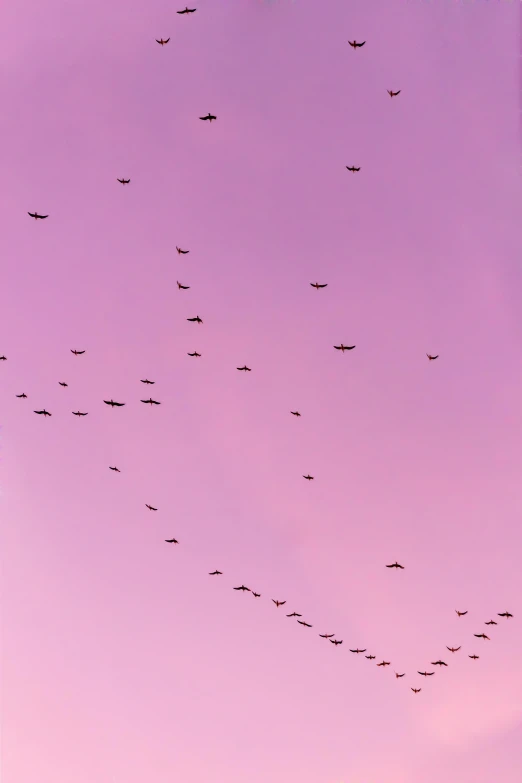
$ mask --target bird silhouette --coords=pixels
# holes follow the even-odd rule
[[[8,357],[2,356],[1,355],[0,360],[4,361],[8,359],[6,358]]]
[[[187,318],[186,320],[190,322],[192,322],[203,323],[202,319],[201,319],[198,314],[196,317],[192,318]]]
[[[117,177],[117,181],[124,185],[130,183],[130,179],[118,178]]]
[[[391,662],[387,662],[383,660],[383,661],[376,665],[379,667],[384,667],[391,664],[389,663]]]
[[[356,172],[360,171],[360,167],[350,166],[346,166],[346,169],[351,172]]]
[[[250,372],[251,370],[251,368],[250,368],[245,365],[243,367],[239,367],[235,368],[239,371],[241,371]]]
[[[433,356],[433,355],[426,354],[429,360],[432,361],[438,358],[439,355],[437,355]]]
[[[311,287],[313,287],[317,290],[327,287],[328,284],[320,284],[317,282],[315,283],[310,283]]]
[[[348,41],[348,42],[353,49],[359,48],[363,46],[367,42],[365,41],[359,43],[354,40],[355,41]]]
[[[350,649],[350,652],[355,653],[357,654],[366,652],[367,651],[365,647],[365,649],[361,649],[357,648],[358,649]]]
[[[345,350],[352,350],[357,346],[345,346],[345,345],[341,343],[339,346],[333,346],[334,348],[343,352],[343,354]]]
[[[475,634],[473,635],[477,638],[481,638],[485,640],[490,640],[490,637],[483,633],[479,634]]]
[[[249,591],[250,593],[250,588],[247,587],[243,585],[240,585],[242,586],[232,588],[235,590],[245,591]]]
[[[149,400],[141,400],[142,403],[153,405],[153,404],[156,405],[162,404],[160,402],[156,401],[151,398],[147,399]]]
[[[343,640],[331,639],[330,638],[330,642],[337,646],[338,645],[343,643]]]
[[[145,504],[148,509],[152,511],[157,511],[158,509],[148,504]]]
[[[460,646],[456,648],[451,647],[447,647],[447,648],[450,652],[454,653],[461,649],[461,646]]]
[[[262,595],[255,592],[252,591],[252,595],[256,598],[262,597],[260,596]]]
[[[374,660],[376,656],[371,654],[366,656],[365,657],[365,658],[370,660]]]
[[[396,560],[396,562],[389,565],[386,565],[387,568],[404,569],[404,566],[400,565]]]
[[[297,620],[298,623],[306,627],[312,628],[313,626],[304,621],[300,620]]]
[[[177,281],[177,285],[179,290],[188,290],[191,288],[188,286],[186,286],[179,283],[179,281]]]
[[[194,13],[197,9],[189,9],[187,6],[186,8],[180,11],[177,11],[177,14],[183,15],[184,14]]]
[[[411,690],[415,693],[417,693],[421,691],[421,689],[411,688]]]
[[[109,466],[109,469],[116,472],[121,472],[117,467],[113,467]]]
[[[431,665],[447,666],[449,665],[440,659],[434,662],[431,662]]]
[[[395,674],[396,678],[401,678],[405,676],[405,673],[401,674],[398,674],[396,671]]]
[[[57,382],[63,387],[68,387],[68,384],[65,382]]]
[[[18,398],[27,398],[27,395],[24,393],[23,393],[19,395],[14,395]]]
[[[298,411],[291,411],[291,414],[297,417],[300,417],[301,415],[302,414]]]
[[[322,638],[328,639],[332,639],[335,635],[336,634],[320,634],[318,635]]]
[[[217,119],[217,117],[209,112],[206,116],[202,117],[200,117],[200,120],[212,122],[212,121]]]
[[[309,475],[303,475],[303,479],[304,477],[305,479],[310,481],[314,479],[314,477],[308,474]]]
[[[390,96],[390,97],[394,97],[400,94],[401,90],[395,91],[387,90],[387,91]]]
[[[189,356],[194,357],[201,357],[201,354],[196,351],[195,351],[191,353],[186,354]]]
[[[177,249],[178,254],[187,254],[191,251],[187,250],[184,250],[176,246],[176,251]]]
[[[285,615],[288,617],[302,617],[302,615],[298,613],[294,612],[290,614]]]
[[[111,406],[112,407],[121,407],[125,405],[125,403],[114,402],[112,399],[108,401],[104,399],[104,403]]]
[[[45,219],[49,216],[47,215],[39,215],[37,212],[33,213],[28,212],[28,215],[35,219],[35,220],[40,219]]]
[[[167,40],[161,39],[160,40],[156,39],[157,43],[163,46],[163,45],[167,44],[170,40],[170,36]]]
[[[459,611],[460,610],[455,610],[459,618],[460,617],[466,615],[468,612],[468,610],[467,610],[463,612]]]
[[[170,543],[178,544],[179,542],[174,537],[173,539],[167,540],[165,540],[165,542]]]
[[[35,410],[34,412],[39,415],[47,416],[51,416],[53,415],[44,409],[42,410]]]
[[[222,575],[222,572],[218,571],[220,570],[216,570],[212,572],[209,572],[209,575]]]
[[[76,412],[71,412],[74,413],[72,414],[80,417],[81,416],[85,416],[89,414],[86,412],[82,412],[78,411]]]
[[[145,384],[154,385],[155,383],[155,382],[148,379],[142,379],[141,382]]]
[[[272,599],[272,600],[276,606],[277,607],[278,607],[285,604],[286,603],[286,599],[285,601],[281,601],[274,599]]]
[[[71,353],[73,353],[75,355],[81,355],[85,353],[85,350],[79,351],[71,349]]]
[[[503,617],[507,618],[506,619],[510,618],[514,617],[513,616],[510,612],[506,611],[502,613],[498,613],[498,616]]]
[[[484,623],[487,625],[496,625],[499,623],[495,622],[497,621],[491,620]]]
[[[431,676],[436,672],[429,672],[425,671],[425,672],[418,671],[419,674],[426,677],[427,676]]]
[[[467,656],[474,660],[479,659],[479,656],[478,656],[474,654],[473,655],[469,655]]]

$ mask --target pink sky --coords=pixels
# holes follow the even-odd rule
[[[492,783],[518,783],[522,778],[521,560],[522,366],[519,95],[519,3],[409,0],[272,0],[197,0],[195,15],[177,16],[185,1],[12,2],[2,8],[2,198],[0,334],[0,379],[2,563],[2,783]],[[426,680],[417,674],[440,656],[451,665]],[[488,631],[483,622],[507,609],[515,616]],[[231,589],[242,582],[262,594],[260,601]],[[358,645],[378,656],[371,662],[348,651]],[[337,648],[317,636],[331,631],[345,642]],[[295,610],[314,628],[306,629],[284,615]],[[110,410],[101,400],[113,397],[127,406]],[[342,342],[358,346],[344,355],[331,347]],[[152,408],[138,401],[151,395],[163,404]],[[35,210],[51,217],[35,222],[26,213]],[[209,111],[219,118],[211,124],[197,120]],[[404,572],[383,567],[397,558]],[[354,52],[346,41],[367,40]],[[45,406],[53,418],[32,414]],[[463,646],[453,657],[445,645]],[[492,641],[473,638],[485,629]],[[185,321],[199,313],[202,326]],[[288,601],[277,610],[270,598]]]

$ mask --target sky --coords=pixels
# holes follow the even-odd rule
[[[501,1],[357,0],[196,0],[197,13],[178,17],[173,0],[92,0],[88,3],[18,1],[4,4],[0,52],[2,104],[0,283],[0,473],[2,634],[1,783],[224,783],[491,783],[518,783],[522,778],[521,472],[522,464],[520,93],[520,3]],[[429,679],[417,675],[440,657],[450,665]],[[344,645],[333,646],[317,634],[334,632]],[[262,598],[231,589],[244,583]],[[344,354],[332,348],[342,342],[357,348]],[[120,409],[102,404],[110,398],[127,404]],[[349,652],[364,647],[376,661]],[[285,616],[295,611],[313,628]],[[405,570],[385,569],[397,559]],[[161,406],[141,405],[151,395]],[[209,111],[217,122],[198,121]]]

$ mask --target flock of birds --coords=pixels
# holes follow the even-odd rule
[[[335,633],[319,633],[319,637],[327,640],[335,646],[343,645],[343,639],[336,638]],[[285,616],[297,619],[297,623],[306,628],[313,628],[313,625],[302,619],[302,614],[294,611]],[[377,657],[368,652],[367,648],[349,648],[352,654],[366,654],[365,658],[372,662]],[[255,598],[261,598],[261,594],[242,584],[231,589],[237,591],[250,593]],[[332,347],[343,353],[352,350],[357,346],[341,343]],[[116,401],[111,398],[102,402],[111,407],[124,407],[126,403]],[[439,658],[430,662],[433,667],[448,667],[448,663]],[[35,220],[43,220],[49,217],[34,211],[27,214]],[[211,122],[217,120],[217,116],[208,112],[206,116],[201,116],[199,120]],[[354,50],[363,47],[367,41],[360,42],[354,41],[347,41]],[[386,565],[387,569],[404,570],[404,566],[396,562]],[[161,405],[160,401],[151,398],[139,400],[144,404]],[[194,14],[197,8],[187,8],[176,12],[181,15]],[[329,284],[314,282],[309,284],[318,291],[325,288]],[[425,677],[432,677],[436,671],[425,671],[416,670],[418,675]],[[285,605],[287,600],[271,599],[277,609]],[[513,618],[513,614],[508,611],[499,612],[497,616],[507,619]],[[33,412],[44,417],[53,415],[44,408]],[[461,646],[446,646],[446,650],[454,654],[461,650]],[[383,659],[375,665],[384,668],[391,665],[391,661]],[[186,321],[202,324],[203,320],[197,314]],[[473,634],[476,639],[491,640],[484,632]],[[163,46],[169,43],[170,38],[155,39],[159,45]],[[85,417],[89,412],[79,411],[71,411],[76,417]],[[209,572],[210,577],[224,575],[219,569]],[[116,178],[123,185],[130,184],[131,178]],[[359,172],[361,167],[345,166],[351,173]],[[71,353],[77,356],[83,355],[85,350],[71,349]],[[251,368],[246,365],[235,368],[239,371],[251,372]],[[176,247],[177,253],[181,255],[189,254],[189,250]],[[158,508],[146,502],[145,507],[150,511],[157,512]],[[167,544],[180,544],[176,538],[164,539]],[[468,611],[455,610],[458,618],[468,615]],[[391,98],[398,96],[401,91],[387,90]],[[146,385],[154,385],[155,381],[146,378],[140,381]],[[178,290],[189,290],[190,286],[183,285],[177,281]],[[430,362],[437,359],[439,355],[425,354]],[[395,677],[402,680],[406,672],[395,672]],[[484,623],[488,626],[497,625],[497,621],[492,619]],[[191,357],[201,357],[200,353],[194,351],[187,354]],[[27,393],[15,394],[17,398],[27,399]],[[120,473],[118,466],[108,466],[111,471]],[[410,687],[414,694],[420,693],[422,688]],[[307,474],[302,477],[308,481],[312,481],[314,476]],[[479,656],[473,653],[467,656],[473,660],[478,660]],[[297,410],[289,412],[296,417],[300,417],[301,413]],[[60,386],[67,388],[68,384],[64,381],[58,381]],[[0,361],[6,361],[7,356],[0,356]]]

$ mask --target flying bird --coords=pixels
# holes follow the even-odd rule
[[[27,395],[24,393],[23,393],[19,395],[14,395],[18,398],[27,398]]]
[[[499,623],[495,622],[497,621],[491,620],[484,623],[487,625],[496,625]]]
[[[467,656],[474,660],[479,659],[479,656],[475,655],[471,655]]]
[[[350,649],[350,652],[355,653],[362,653],[366,652],[366,647],[365,649],[361,649],[357,648],[358,649]]]
[[[208,116],[200,117],[200,120],[207,120],[211,122],[214,120],[218,119],[217,118],[216,116],[209,113],[206,115]]]
[[[451,647],[447,647],[447,648],[450,652],[454,653],[461,649],[461,646],[460,646],[456,648]]]
[[[148,509],[152,511],[157,511],[158,509],[148,504],[145,504]]]
[[[411,690],[415,693],[417,693],[421,691],[421,689],[411,688]]]
[[[398,674],[396,671],[395,674],[396,678],[401,678],[405,676],[405,673],[401,674]]]
[[[340,350],[343,352],[346,350],[352,350],[357,346],[345,346],[345,345],[341,343],[339,346],[334,346],[335,349]]]
[[[125,405],[125,403],[114,402],[112,399],[108,401],[104,399],[104,403],[113,407],[118,406],[116,407],[121,407]]]
[[[278,607],[285,604],[286,603],[286,599],[285,601],[279,601],[275,599],[272,599],[272,600],[276,606],[277,607]]]
[[[28,212],[28,215],[35,219],[45,219],[49,216],[47,215],[39,215],[37,212],[33,213]]]
[[[109,466],[109,469],[116,472],[121,472],[117,467],[113,467]]]
[[[343,643],[343,640],[331,639],[330,638],[330,642],[337,646],[338,645]]]
[[[33,411],[37,414],[45,416],[51,416],[52,414],[43,409],[43,410],[36,411],[38,410]]]
[[[262,595],[255,592],[252,591],[252,595],[256,598],[262,597],[260,596]]]
[[[314,477],[308,474],[309,475],[303,475],[303,479],[304,478],[309,481],[314,479]]]
[[[301,415],[299,411],[291,411],[291,414],[297,417],[300,417]]]
[[[404,566],[400,565],[397,561],[395,563],[388,565],[385,566],[388,568],[393,568],[400,569],[404,569]]]
[[[477,638],[481,638],[485,640],[490,640],[490,637],[483,633],[479,634],[475,634],[473,635]]]
[[[176,12],[178,13],[176,14],[187,14],[195,12],[198,9],[189,9],[187,6],[184,10]]]
[[[158,43],[158,44],[162,45],[162,46],[166,44],[170,41],[170,36],[167,40],[161,39],[160,40],[156,39],[156,40]]]
[[[400,95],[401,90],[395,91],[387,90],[387,91],[391,98],[392,97],[397,96],[399,93]]]
[[[186,320],[190,322],[192,322],[203,323],[202,319],[201,319],[198,314],[196,317],[192,318],[187,318]]]
[[[317,282],[313,283],[311,283],[309,284],[317,290],[327,287],[328,284],[320,284]]]
[[[351,172],[356,172],[360,171],[360,167],[350,166],[346,166],[346,169]]]
[[[145,384],[149,384],[151,385],[155,384],[155,382],[148,379],[141,379],[141,382]]]
[[[209,572],[209,575],[222,575],[222,572],[218,571],[220,570],[216,570],[213,572]]]
[[[332,639],[335,635],[336,634],[320,634],[318,635],[322,638],[328,639]]]
[[[436,672],[432,672],[428,673],[427,671],[423,672],[418,671],[419,674],[426,677],[427,676],[431,676]]]
[[[498,613],[498,616],[505,617],[506,617],[506,619],[510,618],[514,617],[513,616],[510,612],[506,611],[502,613]]]
[[[302,615],[298,613],[294,612],[290,614],[287,614],[287,617],[302,617]]]
[[[248,591],[250,592],[250,588],[247,587],[243,585],[240,585],[242,586],[232,588],[235,590]]]
[[[192,352],[194,353],[187,353],[188,356],[195,357],[201,357],[201,354],[196,351]]]
[[[459,618],[460,617],[466,615],[468,612],[468,610],[467,610],[463,612],[458,611],[460,610],[455,610]]]
[[[117,177],[117,181],[124,185],[130,183],[130,179],[118,178]]]
[[[369,654],[371,655],[365,656],[365,658],[370,660],[374,660],[376,656]]]
[[[447,668],[448,664],[443,661],[439,659],[440,660],[434,661],[436,662],[431,662],[432,665],[446,666]]]
[[[359,43],[354,40],[355,41],[348,41],[348,42],[353,49],[359,48],[363,46],[367,42],[365,41]]]
[[[309,628],[313,627],[313,626],[304,621],[300,620],[297,620],[298,623],[306,627],[310,627]]]
[[[71,349],[71,352],[75,355],[81,355],[85,353],[85,350],[79,351]]]
[[[188,286],[186,286],[179,283],[179,281],[177,281],[177,285],[179,290],[188,290],[191,288]]]
[[[236,369],[239,371],[251,371],[251,368],[250,368],[245,365],[242,367],[237,367]]]
[[[66,387],[69,385],[65,382],[58,382],[62,387]]]
[[[86,412],[82,413],[84,412],[76,411],[78,412],[72,412],[74,416],[75,415],[80,417],[81,416],[85,416],[89,414]]]
[[[7,357],[3,356],[1,356],[0,359],[1,360],[5,361],[6,359],[7,361]]]
[[[141,400],[142,403],[153,405],[153,404],[156,405],[162,404],[160,402],[156,401],[151,398],[147,399],[149,400]]]
[[[176,246],[176,251],[177,249],[178,254],[187,254],[191,251],[187,250],[184,250]]]
[[[168,540],[164,540],[166,541],[164,542],[177,544],[179,543],[174,537],[173,539]]]
[[[378,667],[383,667],[387,665],[390,665],[390,662],[387,662],[383,660],[381,663],[377,664]]]
[[[433,356],[433,355],[426,354],[429,360],[432,361],[438,358],[439,355],[437,355]]]

